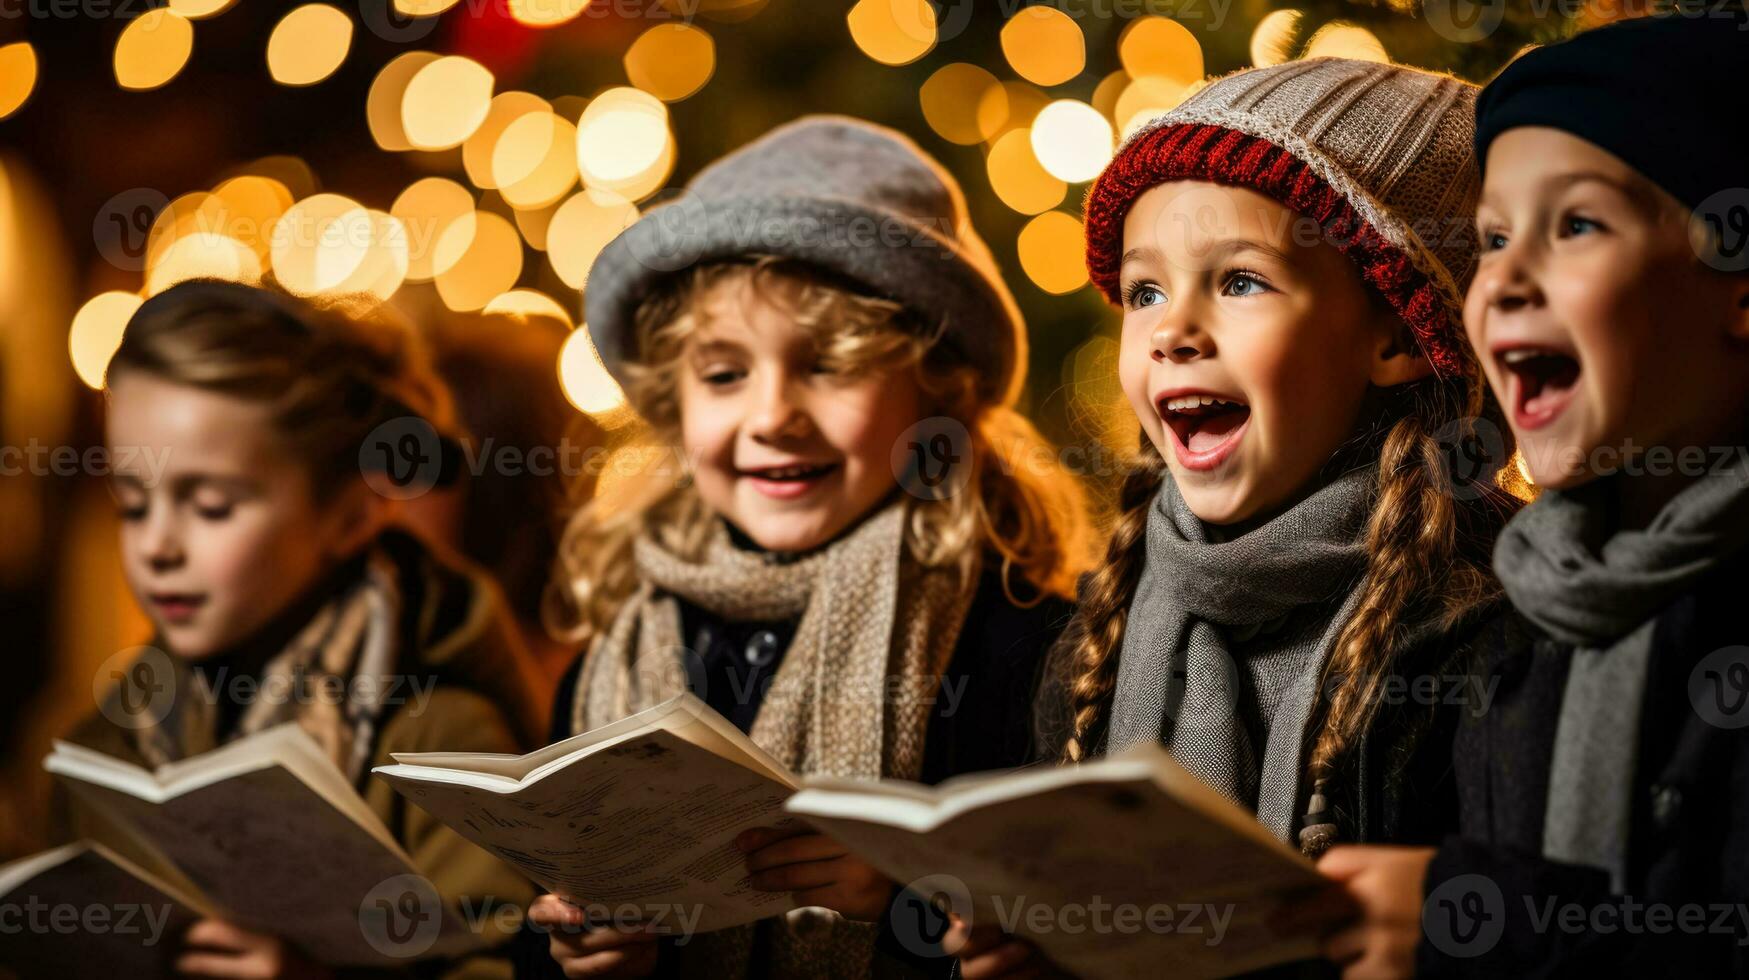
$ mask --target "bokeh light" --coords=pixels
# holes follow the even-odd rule
[[[986,167],[991,187],[1001,201],[1011,209],[1022,214],[1035,214],[1055,207],[1062,202],[1067,190],[1065,182],[1049,173],[1035,157],[1029,129],[1015,129],[998,138],[986,158]]]
[[[438,60],[440,56],[429,51],[414,51],[399,55],[384,65],[373,81],[366,98],[366,117],[373,139],[381,149],[396,152],[405,152],[414,148],[409,141],[402,120],[402,106],[409,83],[420,70]]]
[[[80,380],[93,389],[102,389],[107,365],[120,344],[127,322],[143,302],[143,297],[132,292],[108,291],[93,297],[85,303],[75,315],[68,333],[68,345],[73,367]]]
[[[18,110],[28,99],[34,89],[38,73],[38,63],[34,48],[27,42],[18,42],[0,46],[0,119],[7,117]]]
[[[565,396],[576,408],[593,416],[615,413],[627,405],[623,391],[604,366],[586,327],[580,326],[571,333],[561,349],[558,368],[561,386]]]
[[[1046,171],[1060,180],[1070,183],[1086,181],[1096,177],[1110,159],[1113,152],[1114,136],[1112,125],[1100,112],[1085,102],[1067,99],[1054,102],[1042,109],[1033,122],[1030,139],[1035,156]]]
[[[1389,63],[1389,56],[1378,37],[1365,28],[1349,23],[1337,21],[1325,25],[1317,30],[1307,42],[1302,58],[1330,57]]]
[[[569,329],[574,323],[568,311],[553,297],[534,289],[520,288],[500,294],[489,301],[481,311],[487,314],[504,314],[516,316],[541,316],[550,317],[563,323]]]
[[[925,119],[937,134],[951,142],[963,145],[974,145],[994,137],[1007,120],[1009,109],[1006,91],[995,76],[979,66],[961,62],[939,68],[920,88],[919,101]]]
[[[562,204],[552,218],[546,229],[546,251],[553,270],[567,286],[578,290],[585,289],[588,272],[596,257],[607,244],[638,217],[639,211],[634,204],[611,192],[591,189],[573,195]]]
[[[521,274],[523,262],[523,245],[515,227],[507,219],[488,211],[475,211],[471,228],[461,221],[453,221],[440,232],[434,254],[434,267],[440,269],[435,279],[438,296],[447,307],[458,312],[469,312],[481,309],[494,297],[511,289]]]
[[[122,88],[132,90],[150,90],[166,84],[179,73],[190,57],[193,43],[193,26],[189,20],[166,6],[145,12],[129,23],[117,40],[113,62],[117,82]]]
[[[709,33],[693,25],[681,23],[656,25],[647,30],[634,41],[624,56],[625,71],[632,85],[668,102],[683,100],[700,90],[711,78],[716,66],[715,44]]]
[[[1156,77],[1170,78],[1187,85],[1203,78],[1205,74],[1203,55],[1195,35],[1180,22],[1163,16],[1145,16],[1130,22],[1121,33],[1118,45],[1119,58],[1125,71],[1133,78]]]
[[[489,110],[494,82],[492,73],[470,57],[443,56],[419,68],[407,84],[400,106],[400,120],[407,141],[413,148],[427,150],[447,149],[462,144],[483,122]]]
[[[913,62],[929,52],[936,44],[938,29],[935,8],[926,0],[859,0],[847,14],[847,21],[852,39],[867,56],[880,63],[897,66]]]
[[[316,3],[297,7],[286,14],[274,28],[268,40],[266,57],[271,77],[278,83],[290,86],[310,85],[321,81],[336,71],[345,59],[352,41],[353,25],[349,16],[338,8],[326,4]]]
[[[521,115],[506,128],[497,140],[492,157],[492,173],[500,194],[511,206],[521,209],[538,209],[559,201],[578,181],[576,127],[551,112],[534,112]]]
[[[1249,48],[1253,65],[1257,67],[1265,67],[1284,63],[1292,58],[1292,52],[1298,37],[1302,15],[1300,11],[1293,9],[1283,9],[1270,12],[1260,19],[1253,32]]]
[[[450,179],[433,176],[415,182],[404,190],[391,205],[390,213],[401,221],[407,232],[409,261],[406,277],[409,282],[419,283],[429,281],[444,270],[436,265],[436,243],[453,221],[465,223],[456,231],[457,257],[472,238],[475,202],[472,195],[465,187]]]
[[[1084,70],[1086,58],[1086,42],[1080,27],[1067,13],[1050,6],[1037,5],[1020,9],[1005,23],[1000,32],[1000,45],[1009,64],[1021,78],[1041,86],[1053,86],[1072,80]]]
[[[576,165],[584,182],[589,188],[611,191],[628,200],[639,200],[659,190],[674,166],[675,146],[665,104],[650,94],[634,88],[621,87],[607,90],[590,102],[578,121],[576,136]]]
[[[592,0],[508,0],[508,11],[513,19],[524,26],[540,28],[554,27],[576,18],[589,4]]]
[[[1021,267],[1030,280],[1042,290],[1055,294],[1069,293],[1085,285],[1088,279],[1084,258],[1084,239],[1082,222],[1065,212],[1053,210],[1036,216],[1027,223],[1018,236],[1017,247]]]

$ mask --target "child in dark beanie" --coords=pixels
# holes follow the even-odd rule
[[[1478,217],[1483,256],[1464,310],[1467,334],[1509,417],[1529,474],[1546,492],[1508,524],[1495,549],[1495,570],[1518,611],[1541,632],[1529,651],[1497,650],[1483,668],[1497,691],[1491,710],[1466,721],[1456,743],[1461,835],[1438,849],[1336,848],[1322,864],[1364,909],[1361,921],[1331,937],[1325,951],[1353,976],[1404,973],[1534,976],[1639,974],[1720,976],[1749,974],[1749,625],[1740,614],[1749,548],[1749,134],[1732,120],[1731,104],[1749,66],[1749,33],[1742,13],[1686,11],[1614,25],[1523,56],[1482,93],[1475,144],[1485,177]]]

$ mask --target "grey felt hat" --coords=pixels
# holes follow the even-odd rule
[[[650,209],[604,248],[590,270],[584,293],[585,321],[606,368],[624,384],[624,362],[635,355],[635,311],[664,277],[699,263],[758,254],[793,258],[823,269],[867,293],[904,304],[966,360],[983,368],[981,387],[986,398],[1007,405],[1015,399],[1024,376],[1026,339],[1023,321],[986,245],[972,229],[962,193],[955,179],[903,134],[849,117],[816,115],[785,124],[701,170],[678,197]]]

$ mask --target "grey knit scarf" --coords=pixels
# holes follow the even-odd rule
[[[1320,669],[1356,601],[1366,565],[1364,533],[1377,476],[1377,464],[1350,470],[1259,527],[1227,541],[1212,540],[1207,526],[1192,513],[1168,473],[1147,519],[1145,564],[1126,622],[1107,743],[1110,752],[1148,738],[1162,740],[1186,768],[1231,799],[1247,807],[1284,842],[1291,840],[1299,801],[1303,735],[1317,696]]]
[[[1495,547],[1495,571],[1516,608],[1554,639],[1575,646],[1556,731],[1544,831],[1545,857],[1607,869],[1618,891],[1625,887],[1626,848],[1641,707],[1651,649],[1652,621],[1657,613],[1749,543],[1749,466],[1739,454],[1735,465],[1704,476],[1675,495],[1645,530],[1611,530],[1611,501],[1623,476],[1599,480],[1571,492],[1549,491],[1509,521]]]

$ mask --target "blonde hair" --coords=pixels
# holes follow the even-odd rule
[[[1490,563],[1492,542],[1519,502],[1497,483],[1474,483],[1475,499],[1461,500],[1453,494],[1444,454],[1453,434],[1466,439],[1477,419],[1504,434],[1509,431],[1478,377],[1420,380],[1397,392],[1381,423],[1338,454],[1339,462],[1354,462],[1376,452],[1379,465],[1376,493],[1365,530],[1367,563],[1357,607],[1342,628],[1324,668],[1317,710],[1308,733],[1307,773],[1312,784],[1328,784],[1340,774],[1378,713],[1382,689],[1404,651],[1400,642],[1413,626],[1430,622],[1447,631],[1500,594]],[[1148,511],[1165,475],[1165,464],[1144,435],[1139,453],[1120,485],[1117,516],[1105,560],[1090,577],[1075,616],[1052,656],[1067,705],[1063,760],[1080,762],[1104,741],[1130,599],[1141,576]],[[1329,840],[1307,841],[1308,852],[1320,849]]]
[[[1014,571],[1037,595],[1071,596],[1077,575],[1091,563],[1084,491],[1029,422],[1009,406],[989,403],[979,392],[977,369],[917,325],[914,316],[899,304],[859,293],[798,262],[765,256],[703,264],[673,278],[637,311],[637,360],[627,367],[627,396],[646,426],[639,434],[645,446],[676,447],[679,443],[680,410],[677,386],[686,341],[702,323],[701,298],[718,285],[739,280],[786,308],[795,323],[812,334],[823,362],[850,373],[882,369],[913,369],[935,413],[960,421],[969,433],[972,464],[969,481],[956,493],[914,505],[904,539],[911,557],[928,567],[956,566],[966,589],[986,547],[1001,557],[1004,588],[1018,602],[1009,580]],[[583,643],[605,629],[638,582],[630,551],[637,537],[648,533],[681,555],[699,555],[715,518],[689,483],[666,465],[646,469],[618,492],[603,492],[578,511],[565,531],[547,600],[547,626],[556,634]],[[672,454],[650,456],[672,462]]]

